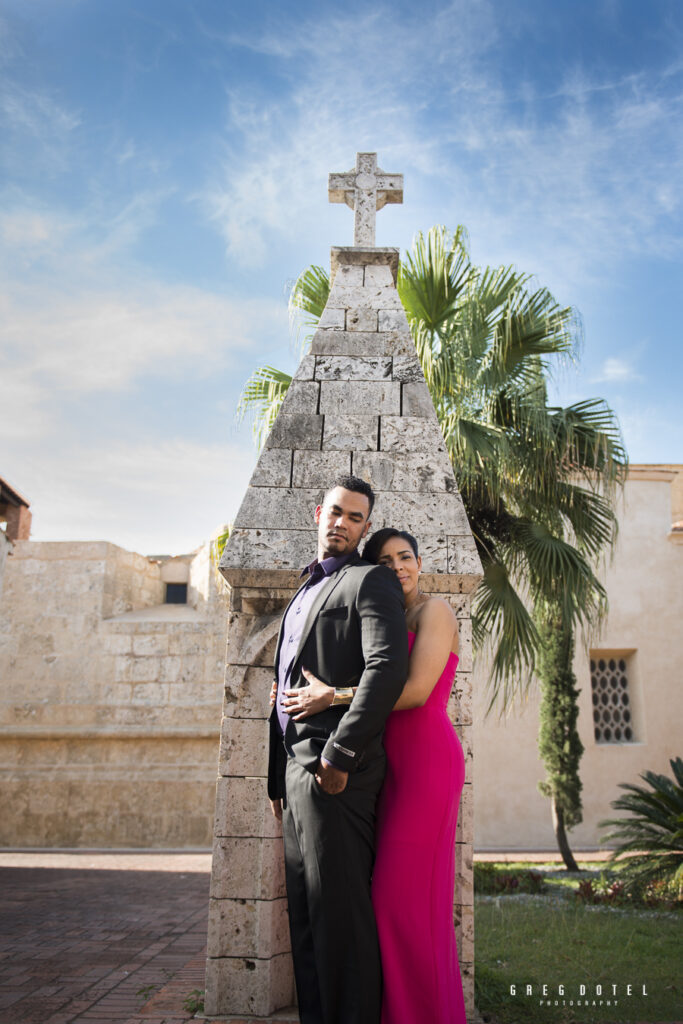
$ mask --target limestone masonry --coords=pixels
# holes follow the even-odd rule
[[[358,245],[331,249],[331,292],[308,354],[302,360],[251,479],[220,566],[231,587],[226,676],[217,789],[205,1010],[210,1014],[267,1014],[294,1002],[280,830],[270,811],[265,787],[268,701],[277,633],[283,609],[295,589],[301,570],[316,554],[315,508],[334,475],[349,471],[370,481],[377,494],[372,528],[390,525],[409,530],[418,537],[424,561],[421,589],[448,596],[460,620],[461,659],[450,710],[466,755],[467,772],[457,836],[457,882],[454,908],[466,1000],[473,1007],[473,966],[471,668],[470,594],[480,579],[481,567],[435,413],[396,289],[399,250]],[[374,211],[387,201],[382,190],[400,190],[403,183],[377,169],[375,154],[359,154],[356,171],[344,176],[330,175],[330,195],[348,190],[364,208],[365,236],[374,239]]]
[[[225,605],[217,590],[206,546],[191,556],[172,559],[151,559],[104,542],[35,542],[20,539],[10,550],[0,600],[0,804],[0,846],[47,847],[204,847],[209,844],[218,714],[222,695]],[[181,578],[187,581],[188,604],[164,605],[165,586]]]

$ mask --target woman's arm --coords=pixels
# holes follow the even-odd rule
[[[414,708],[424,705],[441,675],[454,646],[457,652],[458,625],[456,617],[451,607],[445,599],[432,598],[425,605],[420,615],[418,628],[409,663],[409,676],[401,695],[394,706],[394,710]]]
[[[424,705],[441,675],[451,652],[457,651],[458,629],[457,620],[451,607],[444,599],[431,599],[425,605],[420,617],[418,630],[409,661],[409,676],[402,693],[394,706],[394,710],[408,709]],[[302,671],[309,684],[301,688],[285,691],[284,706],[286,711],[298,721],[331,707],[335,689],[325,684],[306,669]]]

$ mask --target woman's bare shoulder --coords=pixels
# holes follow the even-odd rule
[[[417,622],[421,627],[426,625],[437,627],[449,625],[456,629],[457,625],[457,619],[454,611],[451,605],[445,598],[437,596],[431,596],[421,606],[417,618]]]
[[[424,602],[420,608],[415,625],[415,633],[426,630],[443,633],[447,632],[453,637],[453,648],[457,654],[458,636],[458,624],[456,615],[450,603],[444,597],[434,596]]]

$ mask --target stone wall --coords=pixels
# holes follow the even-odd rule
[[[466,1004],[473,1008],[473,974],[471,628],[468,601],[481,576],[481,566],[430,396],[395,286],[398,249],[333,247],[331,263],[331,291],[308,354],[302,359],[262,452],[241,505],[220,566],[231,587],[225,695],[219,756],[206,985],[206,1007],[208,1014],[267,1014],[293,1001],[293,980],[288,938],[280,830],[270,811],[266,794],[267,694],[270,688],[277,630],[283,609],[316,550],[315,508],[334,476],[351,471],[371,483],[377,499],[372,516],[373,530],[389,524],[411,530],[419,539],[423,561],[422,590],[443,595],[453,604],[460,622],[461,658],[450,712],[465,753],[467,771],[456,841],[454,912]]]
[[[210,844],[224,652],[225,608],[217,591],[206,548],[188,559],[194,605],[164,605],[160,563],[107,543],[39,543],[18,541],[8,564],[0,604],[0,800],[4,809],[0,822],[0,844],[15,846],[205,847]]]

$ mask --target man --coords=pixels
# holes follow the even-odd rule
[[[306,579],[286,610],[280,632],[275,663],[277,691],[271,722],[268,792],[275,817],[282,818],[291,939],[301,1024],[379,1024],[381,1005],[381,967],[370,894],[370,882],[374,852],[375,805],[386,767],[381,740],[384,724],[405,683],[409,663],[402,590],[392,570],[362,561],[356,549],[369,530],[374,494],[366,481],[349,476],[338,478],[314,513],[318,529],[318,558],[301,573]],[[336,705],[298,722],[286,714],[283,704],[283,691],[305,685],[304,668],[335,688],[358,687],[351,704]]]

